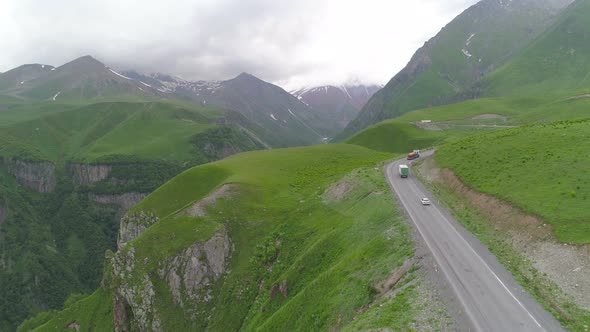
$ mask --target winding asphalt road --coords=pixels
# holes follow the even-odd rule
[[[399,164],[409,164],[411,161],[399,160],[387,166],[386,172],[388,180],[403,206],[431,253],[452,292],[456,297],[464,313],[471,325],[470,330],[481,331],[563,331],[558,321],[519,286],[512,276],[481,243],[457,222],[446,209],[442,208],[420,182],[412,174],[406,179],[399,177],[398,168]],[[423,206],[419,199],[423,197],[428,197],[433,203],[429,206]],[[421,157],[429,156],[433,152],[426,152]]]

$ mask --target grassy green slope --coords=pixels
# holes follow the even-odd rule
[[[456,104],[430,108],[410,112],[394,119],[384,121],[367,128],[351,137],[345,142],[362,146],[379,151],[395,153],[406,153],[415,149],[421,149],[438,145],[467,136],[494,129],[490,127],[474,127],[478,125],[509,124],[502,121],[476,120],[472,118],[485,114],[496,114],[510,119],[518,113],[518,106],[526,102],[521,100],[487,99],[479,99]],[[429,120],[436,124],[444,125],[450,127],[443,130],[426,130],[418,128],[415,124],[423,120]]]
[[[34,120],[18,123],[2,130],[3,141],[0,148],[5,156],[16,154],[13,142],[18,142],[24,149],[20,154],[29,153],[39,159],[54,161],[61,159],[87,161],[91,162],[108,155],[129,155],[144,159],[190,160],[192,148],[189,137],[213,127],[208,123],[214,119],[209,112],[204,115],[197,106],[192,109],[179,107],[169,103],[134,103],[108,102],[79,107],[73,110],[44,116]],[[26,150],[23,146],[30,146],[30,151]],[[217,117],[223,116],[218,112]]]
[[[462,181],[474,189],[502,198],[529,213],[538,215],[551,224],[558,239],[564,242],[579,244],[590,243],[590,220],[588,216],[588,206],[590,177],[588,177],[587,166],[590,162],[589,147],[590,120],[579,120],[527,126],[468,138],[442,147],[437,153],[437,161],[443,166],[452,169]]]
[[[154,277],[157,297],[156,303],[165,330],[209,329],[214,330],[323,330],[343,327],[352,321],[358,309],[372,300],[379,283],[414,254],[407,227],[397,213],[380,170],[372,167],[391,156],[353,145],[324,145],[314,147],[244,153],[215,163],[196,167],[183,173],[154,192],[134,209],[154,212],[163,219],[127,246],[135,248],[135,259],[140,261],[149,256],[148,265],[139,265],[133,277],[141,281],[141,276],[147,274]],[[174,304],[166,284],[157,277],[158,262],[198,241],[203,241],[219,228],[227,228],[235,248],[228,268],[232,272],[215,284],[212,303],[201,303],[202,315],[192,324]],[[228,183],[238,186],[236,196],[218,202],[206,217],[195,218],[186,216],[181,210],[204,197],[215,188]],[[407,329],[411,319],[398,319],[400,311],[413,311],[394,302],[387,312],[392,318],[371,323],[376,326]],[[327,187],[338,181],[348,188],[342,196],[325,194]],[[271,287],[284,280],[288,285],[288,295],[271,296]],[[78,318],[87,308],[69,316],[70,321]],[[44,326],[59,322],[56,317]],[[82,326],[82,330],[92,330],[92,326]],[[367,323],[373,318],[363,318]]]
[[[410,112],[394,119],[383,121],[360,132],[349,138],[346,142],[385,152],[402,153],[416,149],[420,149],[458,140],[465,137],[487,131],[502,129],[507,126],[517,126],[540,122],[544,123],[569,119],[584,119],[589,117],[590,99],[586,97],[576,98],[558,98],[547,96],[542,98],[532,97],[483,98],[460,103],[424,109]],[[423,120],[429,120],[441,130],[421,130],[415,124]],[[486,118],[489,114],[493,117]]]
[[[91,295],[87,297],[80,299],[71,298],[66,301],[66,309],[60,312],[44,312],[24,322],[18,327],[17,331],[20,332],[30,331],[34,329],[37,331],[76,331],[74,324],[69,329],[64,328],[73,323],[84,327],[93,326],[93,331],[113,331],[113,317],[112,300],[110,294],[103,289],[99,289]],[[75,320],[70,319],[75,316]]]
[[[100,283],[105,248],[115,248],[117,207],[104,206],[91,202],[86,195],[64,190],[55,193],[43,195],[31,192],[18,185],[15,180],[0,167],[0,210],[4,210],[0,231],[0,247],[2,266],[0,273],[0,331],[11,331],[30,315],[51,308],[59,308],[70,293],[85,293],[93,291]]]
[[[437,145],[444,136],[441,132],[423,130],[418,128],[412,124],[396,120],[387,120],[370,127],[353,136],[346,141],[348,143],[366,147],[378,151],[396,153],[406,153],[415,149],[421,149],[432,146]]]
[[[518,0],[508,4],[497,1],[482,1],[468,9],[452,21],[420,49],[416,53],[407,66],[399,73],[380,91],[373,96],[355,120],[350,123],[344,131],[337,136],[335,140],[340,141],[373,124],[415,110],[435,105],[447,104],[457,99],[456,95],[469,91],[472,84],[508,61],[554,21],[554,17],[564,3],[547,4],[551,1],[530,1]],[[465,100],[472,97],[469,93],[458,98]],[[467,51],[470,57],[462,52]]]
[[[542,95],[571,96],[571,91],[585,89],[586,94],[590,85],[590,23],[587,19],[590,15],[590,2],[583,0],[579,0],[570,6],[560,17],[553,27],[549,29],[506,66],[498,70],[483,81],[484,94],[493,96],[504,95]]]

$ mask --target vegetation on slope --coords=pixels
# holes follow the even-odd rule
[[[55,193],[43,195],[31,192],[18,185],[15,180],[0,167],[0,216],[0,249],[0,314],[0,331],[12,331],[27,317],[40,311],[61,307],[70,293],[89,293],[97,287],[101,279],[105,248],[114,248],[117,228],[116,208],[97,204],[90,201],[87,195],[83,195],[66,187],[60,187]]]
[[[167,330],[207,329],[214,330],[310,330],[340,329],[350,323],[361,307],[371,302],[379,291],[380,283],[412,256],[413,251],[407,226],[396,211],[380,170],[372,167],[390,156],[353,145],[326,145],[240,154],[215,163],[196,167],[183,173],[153,193],[133,210],[154,211],[162,219],[124,249],[134,249],[137,262],[149,257],[149,264],[136,266],[132,276],[139,282],[145,274],[155,279],[157,299],[155,304],[161,316],[163,328]],[[219,228],[227,229],[234,247],[227,274],[213,286],[212,301],[198,304],[201,309],[197,320],[192,320],[175,304],[164,280],[159,281],[156,271],[160,262],[196,242],[205,240]],[[189,217],[182,210],[223,184],[237,185],[237,194],[218,202],[205,217]],[[412,310],[394,302],[384,313],[391,319],[379,319],[374,313],[362,320],[370,326],[407,328],[412,319],[398,313]],[[83,308],[64,319],[55,317],[38,330],[75,320],[89,308]],[[284,295],[271,290],[281,283],[288,286]],[[81,325],[82,330],[92,330],[96,325]],[[404,296],[412,296],[410,287]]]
[[[571,91],[587,88],[590,81],[590,35],[589,30],[590,2],[583,0],[579,0],[566,9],[555,24],[532,43],[512,61],[504,67],[498,70],[484,80],[479,88],[484,88],[484,94],[493,96],[504,95],[551,95],[562,96],[566,95]]]
[[[43,310],[60,308],[70,293],[88,293],[96,289],[102,277],[102,270],[105,250],[114,249],[120,214],[118,207],[101,205],[92,201],[90,194],[148,193],[189,167],[225,157],[229,154],[263,147],[238,127],[216,125],[216,121],[225,115],[217,109],[192,106],[177,102],[105,102],[91,105],[55,105],[47,103],[14,105],[0,114],[0,137],[0,212],[0,260],[0,297],[5,300],[0,305],[0,330],[13,330],[24,318]],[[22,188],[8,173],[1,160],[11,158],[30,161],[48,160],[56,166],[56,192],[40,194]],[[75,185],[72,175],[72,163],[109,164],[110,170],[107,178],[96,183]]]
[[[480,2],[465,11],[445,27],[433,38],[417,51],[406,67],[392,79],[382,90],[375,94],[359,114],[336,139],[340,141],[369,126],[384,120],[398,116],[410,111],[432,106],[446,104],[459,100],[473,98],[471,87],[474,83],[503,65],[554,22],[556,16],[569,0],[545,1],[519,0],[506,3],[494,0]]]
[[[41,326],[38,331],[79,331],[76,328],[91,326],[93,327],[92,331],[114,331],[113,321],[112,300],[110,293],[103,289],[98,289],[91,295],[86,297],[77,295],[73,295],[65,302],[63,311],[55,311],[43,312],[32,318],[24,322],[18,327],[17,332],[22,332],[31,331]],[[75,320],[70,319],[75,316]]]
[[[211,127],[208,123],[216,117],[210,118],[198,109],[185,109],[169,103],[129,103],[111,102],[88,105],[69,111],[42,117],[35,120],[19,123],[3,129],[2,133],[6,138],[2,145],[3,150],[10,149],[12,141],[8,141],[8,137],[35,150],[29,153],[43,160],[56,161],[62,159],[92,162],[109,155],[125,155],[145,159],[190,160],[194,158],[191,154],[193,148],[190,142],[190,137]],[[4,155],[10,157],[10,151]]]
[[[551,224],[558,239],[564,242],[579,244],[590,243],[590,220],[588,216],[587,201],[590,197],[590,178],[587,171],[587,166],[590,162],[589,147],[590,120],[577,120],[527,126],[471,137],[441,147],[437,153],[437,161],[444,167],[450,168],[462,181],[473,189],[499,197],[532,214],[538,215]]]
[[[569,119],[574,120],[587,118],[590,99],[584,96],[573,98],[554,98],[550,97],[540,98],[525,97],[485,98],[409,112],[397,118],[383,121],[360,132],[349,138],[346,142],[385,152],[402,153],[455,141],[468,136],[511,127],[539,122],[544,123]],[[424,120],[429,120],[428,125],[420,122]],[[571,92],[571,96],[576,96],[578,92]]]

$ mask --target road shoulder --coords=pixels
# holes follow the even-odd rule
[[[439,169],[431,156],[415,164],[412,170],[421,181],[464,227],[481,241],[496,257],[499,262],[510,271],[519,284],[531,294],[569,330],[587,331],[590,324],[590,312],[584,308],[586,299],[590,293],[584,291],[585,287],[590,287],[590,279],[586,277],[590,267],[588,248],[577,248],[556,243],[548,226],[532,216],[527,216],[492,197],[477,193],[462,185],[450,171]]]

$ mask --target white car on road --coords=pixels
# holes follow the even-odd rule
[[[421,198],[421,200],[420,200],[422,205],[430,205],[431,203],[429,199],[427,198]]]

